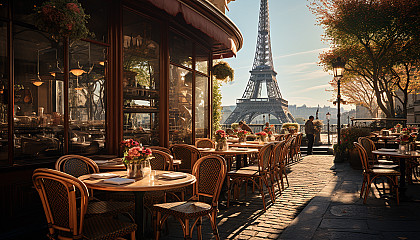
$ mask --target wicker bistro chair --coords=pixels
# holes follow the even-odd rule
[[[280,192],[285,189],[284,188],[284,182],[283,178],[285,178],[287,182],[287,186],[289,186],[288,177],[287,179],[287,174],[284,163],[284,157],[286,153],[285,148],[286,150],[286,141],[281,141],[274,146],[273,151],[273,161],[272,159],[273,164],[271,166],[272,170],[271,171],[273,172],[272,176],[276,178],[277,184]],[[281,183],[281,188],[280,186],[279,179]],[[273,183],[273,179],[272,180],[272,185]]]
[[[296,140],[294,146],[294,152],[296,159],[296,161],[298,161],[302,158],[301,151],[301,144],[303,136],[303,135],[304,134],[300,133],[296,135]]]
[[[271,163],[273,143],[269,143],[260,149],[258,155],[258,165],[256,168],[255,166],[245,167],[238,170],[234,170],[227,173],[227,184],[228,192],[227,207],[229,207],[231,195],[231,191],[233,190],[235,186],[240,186],[243,182],[247,182],[249,179],[253,184],[254,187],[256,184],[262,196],[264,211],[266,211],[265,194],[264,195],[263,183],[265,184],[269,192],[272,202],[276,201],[275,200],[274,193],[274,189],[273,185],[269,185],[268,177],[272,174],[270,165]],[[247,185],[244,186],[247,188]]]
[[[369,166],[368,159],[368,155],[366,151],[360,143],[354,142],[354,145],[358,151],[360,159],[361,159],[363,168],[363,179],[360,197],[363,197],[364,193],[364,203],[366,203],[370,190],[371,183],[378,177],[384,177],[388,178],[391,185],[391,189],[395,190],[397,201],[398,206],[399,205],[398,176],[401,175],[399,171],[392,169],[379,169],[381,168],[376,169]]]
[[[198,148],[215,148],[215,142],[213,140],[206,138],[200,138],[202,139],[198,139],[195,143],[195,146]]]
[[[197,160],[193,168],[192,173],[197,179],[193,186],[193,197],[188,201],[157,204],[154,205],[154,210],[157,211],[157,224],[156,239],[159,239],[161,226],[167,220],[168,216],[173,216],[181,223],[184,234],[184,239],[191,239],[192,232],[195,226],[197,225],[198,239],[201,239],[201,225],[203,216],[207,216],[210,220],[214,235],[216,239],[220,239],[217,228],[216,220],[218,209],[218,200],[227,169],[226,162],[223,157],[216,155],[208,155]],[[211,205],[200,201],[200,197],[204,197],[211,198]],[[189,224],[191,219],[193,224],[192,223],[191,229]]]
[[[158,150],[166,153],[170,155],[172,155],[172,153],[170,149],[164,147],[158,146],[150,146],[147,148],[150,148],[152,150]]]
[[[55,168],[57,170],[71,175],[72,176],[77,178],[83,175],[95,173],[99,173],[99,169],[97,165],[94,161],[89,158],[83,156],[77,155],[66,155],[61,157],[56,161]],[[93,197],[92,191],[90,191],[90,202],[87,208],[86,216],[99,215],[117,215],[120,213],[128,213],[134,210],[135,205],[134,202],[107,201],[101,201]],[[131,218],[131,214],[129,217]]]
[[[89,195],[88,190],[84,183],[75,177],[59,171],[50,169],[36,169],[33,174],[33,183],[41,199],[47,220],[49,231],[47,235],[49,239],[114,239],[131,234],[131,240],[135,240],[135,232],[137,224],[119,221],[109,217],[98,217],[84,218],[89,205],[88,200]]]
[[[174,159],[181,160],[181,162],[179,166],[179,171],[183,172],[187,172],[191,173],[193,165],[201,156],[200,152],[195,146],[184,144],[175,144],[170,147],[171,152],[174,158]]]
[[[372,152],[376,150],[375,144],[374,143],[371,139],[364,137],[359,137],[358,139],[358,143],[362,145],[365,150],[367,154],[368,159],[368,163],[371,167],[376,168],[394,168],[399,167],[393,161],[382,159],[378,159],[376,155],[372,153]]]

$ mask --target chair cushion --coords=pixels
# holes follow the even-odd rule
[[[382,175],[400,175],[400,172],[396,170],[392,169],[388,169],[374,168],[376,169],[371,169],[371,172],[375,174]]]
[[[105,214],[111,216],[116,215],[120,213],[126,212],[130,212],[134,210],[134,202],[128,202],[106,201],[90,201],[87,207],[87,211],[86,214],[88,215],[92,215]]]
[[[156,211],[158,211],[164,214],[168,214],[183,219],[190,218],[194,218],[206,215],[212,211],[212,207],[209,204],[201,202],[195,202],[186,201],[182,202],[176,202],[157,204],[154,205],[153,208]]]
[[[258,175],[258,170],[246,169],[240,168],[242,169],[237,170],[233,170],[227,173],[228,176],[235,177],[235,176],[238,177],[244,176],[245,177],[250,177]]]
[[[119,237],[122,237],[129,234],[137,229],[137,225],[133,223],[125,222],[116,220],[112,218],[100,217],[94,217],[90,218],[86,218],[83,227],[83,236],[88,239],[94,240],[111,239],[115,239]]]
[[[396,165],[380,164],[376,164],[371,167],[375,168],[390,169],[398,168],[399,166],[400,165]]]

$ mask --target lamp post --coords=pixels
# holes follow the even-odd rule
[[[333,64],[332,63],[333,69],[334,77],[337,78],[337,100],[336,100],[338,108],[337,115],[337,143],[340,144],[340,129],[341,131],[340,114],[341,116],[340,109],[341,98],[340,91],[340,81],[343,76],[343,74],[345,63],[340,57],[337,57],[337,58]]]
[[[327,127],[328,141],[328,145],[330,145],[330,117],[331,115],[328,111],[326,115],[327,123]]]

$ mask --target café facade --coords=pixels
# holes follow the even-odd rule
[[[146,146],[169,146],[174,143],[193,144],[196,138],[211,137],[212,81],[212,60],[233,57],[242,46],[243,40],[240,31],[230,19],[209,0],[79,0],[89,18],[87,26],[92,35],[85,39],[66,41],[56,41],[46,32],[42,32],[35,27],[33,18],[34,8],[44,2],[36,0],[0,0],[0,203],[3,222],[0,237],[21,233],[19,229],[28,230],[28,226],[36,227],[44,223],[37,220],[45,218],[36,192],[33,188],[31,177],[34,169],[41,167],[53,168],[58,157],[68,154],[75,154],[91,156],[121,154],[119,144],[123,139],[134,138]]]

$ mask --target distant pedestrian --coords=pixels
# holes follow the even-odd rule
[[[239,122],[239,127],[243,130],[247,131],[252,134],[253,132],[251,128],[245,123],[242,121]]]
[[[315,128],[313,123],[314,117],[312,116],[311,115],[307,121],[306,120],[305,127],[305,131],[308,141],[308,146],[307,153],[308,155],[312,155],[313,153],[314,135],[315,133]]]

